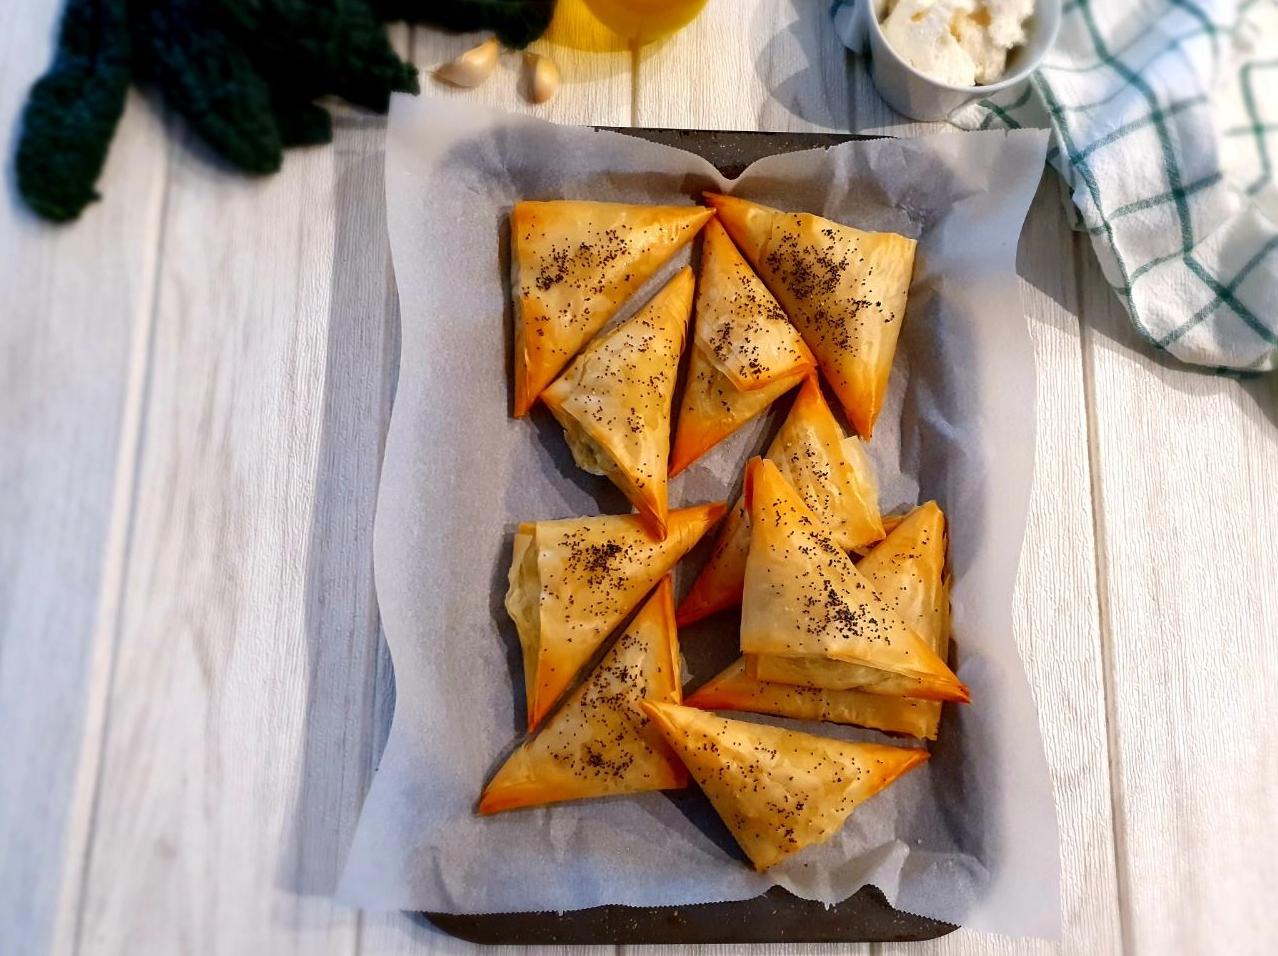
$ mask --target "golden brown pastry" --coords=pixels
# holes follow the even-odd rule
[[[721,502],[676,510],[669,515],[669,533],[663,541],[651,536],[638,515],[584,517],[522,524],[515,536],[505,606],[517,629],[523,653],[529,729],[536,727],[609,634],[726,510]]]
[[[638,705],[643,699],[676,704],[680,703],[680,659],[674,620],[671,577],[667,575],[585,681],[567,696],[562,707],[549,716],[539,731],[514,751],[483,791],[477,812],[487,814],[569,800],[684,787],[687,782],[687,771]]]
[[[541,393],[586,343],[617,313],[618,307],[688,242],[714,213],[701,206],[662,206],[561,200],[517,203],[511,214],[511,250],[514,315],[515,389],[514,413],[523,418]]]
[[[882,515],[882,523],[885,531],[885,535],[889,534],[904,521],[907,515],[902,513],[894,513],[892,514]]]
[[[802,382],[807,373],[800,372],[789,378],[780,379],[762,388],[751,391],[738,391],[694,348],[692,353],[681,403],[678,429],[672,446],[670,476],[674,477],[725,438],[763,412],[776,400]]]
[[[690,707],[647,701],[642,706],[696,780],[757,870],[765,870],[804,847],[826,841],[840,829],[848,815],[861,803],[928,758],[927,751],[836,740],[769,726],[727,719]]]
[[[772,462],[755,458],[748,467],[745,492],[751,530],[743,599],[740,638],[742,653],[797,657],[827,657],[864,668],[864,685],[895,675],[912,683],[903,696],[940,700],[968,701],[968,690],[920,636],[908,627],[899,614],[886,605],[847,555],[821,528],[819,520],[806,506]]]
[[[945,573],[946,537],[944,514],[935,502],[926,502],[901,519],[887,538],[858,563],[858,568],[886,604],[923,638],[943,661],[949,654],[949,579]],[[746,671],[761,681],[789,684],[836,692],[848,687],[881,697],[909,690],[911,683],[898,677],[884,678],[866,686],[861,668],[834,661],[815,658],[785,658],[762,656],[752,658]],[[939,702],[917,701],[920,717],[928,722],[926,736],[934,738],[941,711]]]
[[[717,210],[719,221],[768,286],[805,339],[858,434],[868,440],[884,399],[906,303],[917,242],[893,233],[866,232],[808,213],[788,213],[741,199],[708,193],[704,199]]]
[[[689,706],[707,710],[730,710],[777,715],[797,719],[855,725],[927,739],[936,739],[940,702],[878,695],[858,690],[834,690],[783,683],[770,683],[751,676],[745,658],[740,658],[688,697],[685,702]],[[842,663],[816,658],[767,658],[772,661],[838,665]]]
[[[745,566],[749,551],[750,539],[749,519],[744,498],[740,497],[728,513],[717,536],[711,552],[688,593],[677,609],[677,624],[684,627],[718,612],[740,604],[744,585]]]
[[[864,551],[885,536],[877,499],[877,484],[871,463],[859,439],[844,434],[825,400],[815,375],[805,381],[784,423],[765,455],[774,462],[838,545],[845,550]],[[678,610],[681,627],[740,602],[749,542],[748,518],[739,502],[721,529],[715,548]]]
[[[692,303],[693,279],[691,268],[684,267],[641,311],[594,340],[543,394],[542,399],[563,427],[577,465],[592,473],[608,476],[636,507],[652,532],[659,537],[665,535],[671,414],[679,362]]]
[[[829,535],[843,550],[863,552],[885,537],[878,503],[878,488],[872,465],[861,441],[853,436],[846,437],[826,402],[816,377],[812,376],[805,382],[780,430],[769,447],[767,456],[799,493],[806,506],[817,515]]]
[[[759,413],[815,369],[815,360],[779,305],[721,228],[713,219],[704,229],[692,353],[669,469],[672,477]]]

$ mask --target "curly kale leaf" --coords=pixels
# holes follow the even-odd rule
[[[380,112],[387,111],[391,92],[418,92],[417,70],[399,58],[390,45],[383,25],[366,0],[216,0],[216,5],[240,43],[277,93],[298,101],[322,95],[336,95],[356,105]]]
[[[373,0],[383,19],[426,23],[455,31],[487,30],[493,32],[508,47],[523,48],[543,34],[549,26],[555,9],[555,0]]]
[[[372,0],[67,0],[56,57],[48,72],[33,86],[24,114],[15,167],[19,190],[36,213],[59,222],[75,218],[91,200],[132,78],[151,84],[212,150],[243,172],[270,173],[281,167],[283,147],[329,142],[333,125],[327,112],[312,100],[332,93],[360,106],[385,112],[392,91],[418,91],[417,71],[394,54]]]
[[[167,105],[177,111],[208,146],[230,163],[248,173],[263,174],[277,171],[281,165],[283,144],[272,106],[272,95],[268,84],[233,37],[216,22],[205,0],[133,0],[137,72],[160,88]]]
[[[332,139],[332,119],[327,110],[317,104],[304,100],[293,100],[277,97],[273,100],[273,109],[284,147],[307,146],[329,143]]]
[[[17,188],[33,211],[50,220],[61,222],[76,219],[88,203],[98,198],[95,188],[124,105],[130,78],[130,37],[126,0],[69,0],[61,23],[54,62],[32,88],[24,111],[15,162]]]

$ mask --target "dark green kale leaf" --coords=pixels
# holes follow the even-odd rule
[[[264,174],[280,169],[283,147],[328,142],[332,137],[332,118],[314,99],[337,94],[353,104],[385,112],[392,91],[418,92],[417,71],[394,53],[372,0],[67,0],[54,63],[32,89],[24,115],[15,166],[19,190],[33,210],[49,219],[63,221],[75,218],[96,195],[95,187],[132,78],[151,85],[213,151],[244,172]]]
[[[430,24],[454,31],[486,30],[493,32],[504,45],[513,48],[523,48],[543,34],[549,26],[555,9],[555,0],[372,0],[384,20],[401,20]]]
[[[383,25],[366,0],[211,0],[244,49],[280,97],[300,101],[323,95],[336,95],[351,103],[379,112],[387,111],[391,92],[419,92],[416,69],[399,59],[390,44]]]
[[[152,82],[162,91],[166,104],[178,112],[201,138],[220,156],[243,171],[259,174],[276,172],[281,166],[283,143],[273,110],[271,90],[240,45],[216,20],[207,0],[134,0],[135,66],[140,78]]]
[[[317,145],[332,142],[332,120],[327,110],[317,104],[304,100],[292,100],[275,97],[273,101],[273,109],[283,145],[288,147]]]
[[[60,223],[76,218],[88,203],[98,198],[95,186],[120,117],[130,81],[130,36],[126,0],[68,0],[61,24],[55,59],[47,72],[34,84],[25,107],[15,161],[17,188],[30,207],[41,216]]]

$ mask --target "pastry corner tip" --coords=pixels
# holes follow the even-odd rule
[[[648,535],[657,541],[664,542],[669,538],[669,532],[668,523],[662,518],[655,515],[647,514],[641,514],[640,517],[642,524]]]
[[[747,511],[751,508],[756,484],[760,481],[764,474],[766,468],[765,459],[758,455],[754,455],[747,463],[744,470],[743,497]]]
[[[525,387],[517,383],[515,396],[512,405],[512,414],[514,418],[519,419],[526,418],[538,397],[528,395]]]
[[[956,677],[952,677],[939,685],[934,699],[944,702],[948,702],[970,704],[972,699],[970,689]]]
[[[731,211],[734,206],[739,206],[742,201],[730,195],[711,191],[702,193],[703,200],[714,214],[714,220],[723,226],[724,222],[722,215],[727,211]]]
[[[490,787],[486,787],[475,804],[474,811],[477,816],[491,816],[505,809]]]
[[[678,606],[675,616],[675,620],[677,628],[685,628],[697,622],[707,615],[704,611],[697,603],[689,607],[689,602],[686,598],[683,603]]]
[[[682,702],[684,706],[706,711],[712,711],[723,708],[724,704],[712,693],[708,693],[706,688],[702,687],[685,697]]]
[[[530,704],[527,717],[526,726],[526,732],[530,734],[535,731],[538,726],[545,715],[545,711],[540,708]]]

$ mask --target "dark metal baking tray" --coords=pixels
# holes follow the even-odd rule
[[[896,911],[876,888],[867,886],[840,904],[827,908],[822,903],[799,899],[777,886],[762,896],[747,901],[670,907],[632,907],[612,905],[562,913],[523,913],[488,915],[425,914],[430,923],[465,941],[489,945],[702,944],[900,942],[930,940],[953,931],[956,926]]]
[[[778,887],[748,901],[665,907],[604,906],[574,911],[468,915],[422,913],[429,922],[461,940],[490,945],[711,944],[874,942],[908,942],[937,938],[954,931],[957,926],[895,910],[876,887],[866,886],[853,896],[832,907],[797,897]],[[816,148],[826,148],[853,140],[879,138],[852,134],[787,133],[598,127],[694,152],[714,164],[725,177],[734,178],[753,162],[766,156]]]

